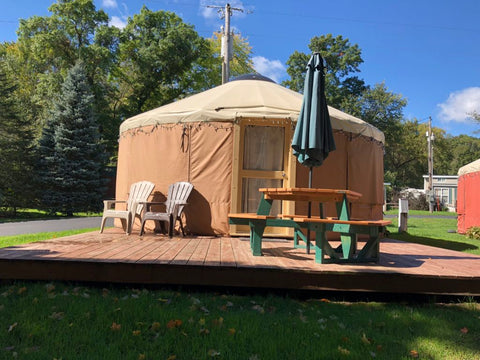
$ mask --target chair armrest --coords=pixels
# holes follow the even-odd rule
[[[180,207],[182,207],[188,205],[188,203],[184,201],[172,201],[174,204],[173,213],[172,211],[173,219],[176,220],[179,215],[180,211]]]
[[[150,209],[152,205],[165,205],[165,202],[153,202],[145,201],[143,202],[138,202],[137,205],[143,205],[144,207],[143,212],[151,211],[150,210]]]
[[[122,200],[104,200],[104,211],[113,209],[115,204],[120,203],[126,203],[126,201]]]

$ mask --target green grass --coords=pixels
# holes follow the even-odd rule
[[[454,212],[450,212],[442,211],[430,213],[429,211],[417,210],[409,210],[409,215],[424,216],[432,216],[437,217],[441,216],[446,217],[456,217],[458,214]],[[385,214],[392,215],[398,215],[398,209],[392,209],[394,210],[389,210],[385,212]]]
[[[49,232],[30,234],[19,235],[5,236],[0,236],[0,248],[34,242],[56,238],[72,235],[98,230],[98,228],[90,228],[88,229],[81,229],[69,230],[57,232]]]
[[[443,359],[468,360],[480,358],[480,305],[472,301],[461,304],[416,304],[331,302],[325,299],[298,300],[282,296],[264,295],[245,296],[219,293],[190,293],[186,291],[84,287],[59,283],[18,283],[0,286],[0,358],[39,359],[250,359]]]
[[[15,217],[12,217],[11,214],[0,214],[0,223],[13,222],[17,222],[33,220],[43,220],[63,218],[68,218],[64,215],[60,214],[51,215],[44,211],[35,209],[18,209]],[[101,213],[88,213],[80,212],[78,213],[74,213],[74,217],[80,217],[101,216]]]
[[[470,253],[476,255],[480,255],[480,241],[475,239],[469,239],[464,235],[455,233],[457,226],[457,219],[429,217],[423,218],[408,217],[408,227],[406,233],[398,233],[398,217],[391,219],[393,224],[387,227],[390,232],[388,237],[393,239],[443,248]]]

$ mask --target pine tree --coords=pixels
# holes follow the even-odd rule
[[[53,213],[60,212],[71,216],[74,212],[87,211],[97,211],[101,209],[101,201],[105,189],[104,168],[106,157],[99,135],[99,128],[93,112],[93,101],[94,97],[87,83],[84,65],[80,61],[69,71],[63,84],[59,97],[54,103],[54,107],[50,117],[45,124],[39,144],[39,152],[41,156],[39,173],[42,179],[42,196],[41,200],[43,207]]]
[[[15,86],[13,80],[9,78],[9,74],[3,61],[0,64],[0,208],[10,212],[15,216],[17,208],[31,205],[33,188],[32,184],[33,148],[34,135],[32,127],[21,113],[14,96]]]

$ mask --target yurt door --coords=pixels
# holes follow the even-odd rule
[[[262,195],[257,189],[268,187],[290,187],[292,179],[290,165],[291,122],[283,120],[243,120],[235,131],[234,168],[232,194],[232,212],[243,212],[256,213]],[[267,228],[264,235],[277,236],[289,235],[287,228]],[[271,211],[271,215],[289,212],[284,207],[290,205],[276,200]],[[248,234],[249,230],[247,226],[231,226],[231,234]]]

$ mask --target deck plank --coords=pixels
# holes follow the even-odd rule
[[[94,232],[0,249],[0,279],[43,279],[152,283],[268,287],[282,287],[296,289],[320,289],[361,291],[464,294],[480,296],[480,256],[427,246],[386,239],[380,243],[380,263],[354,264],[318,264],[314,262],[314,251],[307,255],[304,249],[295,249],[291,240],[265,239],[263,243],[263,256],[252,256],[248,238],[228,237],[175,237],[171,239],[162,235],[148,234],[142,237],[134,234],[128,236],[114,229],[108,229],[102,234]],[[178,271],[179,267],[185,267],[186,271]]]
[[[192,255],[187,263],[189,265],[203,265],[205,261],[208,251],[210,244],[211,238],[205,238],[201,237],[197,239],[198,243],[198,245],[195,251]]]

